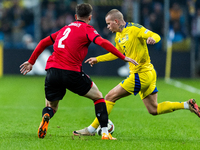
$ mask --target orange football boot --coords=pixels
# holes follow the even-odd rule
[[[200,108],[196,103],[195,99],[191,99],[186,102],[189,104],[189,109],[190,111],[195,113],[199,118],[200,116]]]
[[[47,132],[48,127],[50,118],[50,115],[47,113],[43,115],[42,122],[40,124],[38,131],[38,137],[40,138],[44,138]]]
[[[113,136],[109,133],[110,134],[103,133],[102,136],[102,140],[118,140],[116,138],[112,137]]]

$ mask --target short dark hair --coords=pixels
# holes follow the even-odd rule
[[[91,5],[87,3],[82,3],[84,4],[78,4],[76,7],[76,13],[78,17],[83,18],[89,17],[89,16],[92,12],[93,9]]]

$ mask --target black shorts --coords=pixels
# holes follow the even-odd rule
[[[92,85],[92,80],[89,78],[90,77],[83,72],[80,72],[65,70],[55,68],[51,68],[47,70],[47,73],[45,81],[45,95],[48,101],[51,101],[62,100],[66,92],[66,88],[67,89],[79,95],[83,96],[90,90]]]

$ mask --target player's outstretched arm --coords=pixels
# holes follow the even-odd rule
[[[88,59],[85,61],[85,63],[89,63],[92,68],[93,66],[93,65],[98,63],[97,58],[96,57],[92,57]],[[125,57],[124,61],[126,62],[130,62],[137,66],[138,64],[136,61],[128,57]]]
[[[103,37],[97,37],[95,41],[95,43],[102,47],[116,56],[123,60],[127,62],[130,62],[134,64],[134,65],[138,65],[138,63],[134,60],[130,58],[125,56],[115,48],[112,44],[112,42],[111,44],[108,40],[101,38]]]
[[[45,49],[47,47],[54,44],[53,43],[53,42],[50,36],[49,36],[45,38],[40,41],[36,47],[28,61],[30,63],[33,65],[34,65],[36,61],[39,56]],[[56,33],[52,34],[55,39],[55,35],[57,35],[57,31]]]
[[[28,61],[27,61],[20,65],[20,69],[21,67],[20,72],[24,75],[25,75],[32,70],[32,68],[35,63],[35,62],[40,54],[44,51],[45,48],[53,44],[53,42],[54,44],[53,39],[54,41],[58,33],[58,31],[45,38],[40,41],[36,47]]]
[[[25,75],[32,70],[32,67],[33,65],[27,61],[25,62],[24,63],[20,65],[20,69],[21,67],[20,72],[24,75]]]

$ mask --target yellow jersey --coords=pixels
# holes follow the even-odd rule
[[[129,65],[130,73],[136,73],[148,71],[153,69],[154,68],[151,62],[147,46],[146,40],[150,37],[152,37],[156,42],[156,43],[160,41],[160,39],[161,39],[159,35],[147,29],[141,25],[137,24],[138,23],[127,22],[124,29],[123,28],[122,32],[117,32],[116,35],[115,39],[116,47],[120,52],[131,58],[135,60],[139,65],[135,66],[135,65],[129,62]],[[97,62],[101,62],[114,60],[118,58],[119,57],[117,57],[111,53],[106,53],[108,54],[101,55],[97,57]]]

